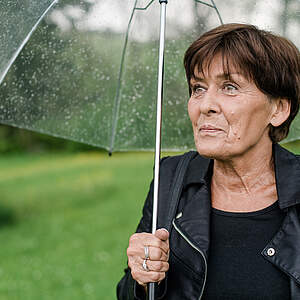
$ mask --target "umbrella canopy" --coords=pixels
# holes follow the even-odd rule
[[[113,150],[152,150],[154,146],[157,65],[159,26],[159,0],[114,0],[68,0],[62,1],[38,0],[28,2],[14,1],[0,3],[1,30],[2,42],[0,48],[0,122],[6,124],[65,138]],[[226,23],[233,22],[251,23],[286,36],[299,46],[300,16],[300,4],[298,0],[264,1],[265,0],[225,1],[172,0],[168,2],[165,65],[165,89],[163,113],[162,148],[166,150],[186,150],[194,147],[191,126],[187,114],[188,89],[186,84],[182,62],[183,54],[188,45],[203,32],[220,24],[220,18]],[[287,141],[300,138],[300,126],[296,120]]]

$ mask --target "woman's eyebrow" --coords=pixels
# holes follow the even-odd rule
[[[233,76],[244,77],[243,74],[236,72],[232,73],[220,73],[215,76],[215,78],[220,79],[228,79],[232,77]],[[191,84],[197,82],[201,82],[205,81],[205,78],[203,77],[193,76],[190,81]]]
[[[217,79],[228,79],[232,78],[232,76],[242,77],[244,76],[240,73],[235,72],[233,73],[221,73],[217,75],[216,76]]]
[[[190,84],[193,84],[197,82],[202,82],[206,80],[202,77],[197,77],[195,76],[190,79]]]

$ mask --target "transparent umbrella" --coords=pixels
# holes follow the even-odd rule
[[[13,1],[9,0],[0,2],[1,37],[0,54],[0,123],[36,131],[101,147],[110,151],[141,150],[153,150],[155,146],[156,103],[161,94],[157,90],[157,86],[164,85],[164,96],[162,130],[162,150],[185,150],[193,148],[193,140],[191,127],[187,114],[188,89],[186,84],[182,62],[183,54],[188,45],[203,32],[224,22],[251,23],[288,37],[299,47],[300,2],[296,0],[268,1],[264,0],[226,1],[173,0],[168,1],[150,0],[49,0]],[[160,34],[166,37],[165,46],[165,84],[157,80],[159,38],[160,28],[160,1],[164,8],[162,16],[167,9],[167,31]],[[286,141],[292,141],[300,138],[300,121],[296,120]]]
[[[34,1],[2,1],[0,5],[1,28],[0,65],[0,123],[7,124],[102,147],[110,151],[139,150],[154,150],[155,116],[155,108],[156,100],[159,27],[159,1],[141,0],[128,1],[120,0],[111,1],[107,0],[69,0],[65,1],[38,0]],[[265,1],[261,0],[238,1],[234,0],[220,1],[171,0],[167,6],[167,24],[166,39],[164,97],[162,135],[162,149],[167,150],[184,150],[193,148],[193,137],[186,111],[188,92],[182,64],[183,54],[189,43],[203,32],[220,24],[220,18],[213,6],[216,5],[224,22],[249,22],[284,35],[299,45],[300,3],[296,0]],[[298,127],[296,122],[287,141],[291,141],[300,137]]]

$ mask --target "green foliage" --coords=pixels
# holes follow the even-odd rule
[[[115,285],[121,277],[126,263],[126,251],[129,235],[135,230],[152,174],[152,154],[116,154],[110,158],[105,154],[87,153],[86,154],[66,155],[18,156],[0,157],[1,172],[0,181],[1,204],[0,209],[0,253],[1,257],[0,278],[0,300],[47,300],[60,299],[69,300],[95,299],[108,300],[115,299]]]
[[[300,153],[300,141],[298,140],[299,141],[295,141],[283,144],[281,145],[290,151],[294,153],[299,155]]]
[[[31,152],[35,153],[40,152],[53,152],[64,151],[68,152],[87,151],[95,151],[95,147],[88,145],[50,136],[9,126],[4,125],[0,125],[0,153],[3,154],[14,153],[27,152]],[[96,149],[100,152],[102,150]]]

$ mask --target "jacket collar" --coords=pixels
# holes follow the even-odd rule
[[[275,168],[275,173],[277,192],[280,209],[284,209],[297,204],[300,204],[300,157],[295,155],[277,144],[273,144],[273,153]],[[196,155],[190,164],[185,179],[185,186],[192,184],[203,184],[210,185],[210,179],[212,175],[213,160]]]
[[[202,157],[202,156],[198,154],[191,161],[188,167],[185,178],[184,185],[185,186],[187,186],[191,184],[195,184],[204,183],[208,184],[212,175],[213,160],[208,158]]]

